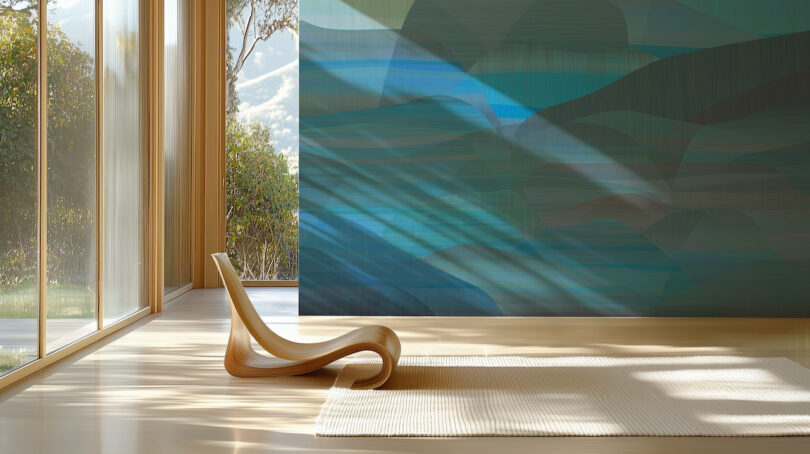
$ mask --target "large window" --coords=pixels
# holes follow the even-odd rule
[[[189,72],[189,32],[188,28],[189,6],[188,0],[165,0],[164,27],[164,157],[165,161],[164,262],[164,293],[168,294],[184,287],[191,282],[190,186],[191,166],[189,102],[190,95]]]
[[[143,113],[140,41],[140,5],[138,0],[118,0],[104,3],[103,14],[103,190],[102,194],[104,227],[103,236],[103,273],[104,323],[113,322],[147,304],[144,280],[146,262],[145,239],[145,208],[146,204],[145,163],[143,148],[145,125]]]
[[[43,4],[26,0],[0,0],[0,376],[52,353],[111,324],[147,305],[145,286],[146,183],[141,38],[141,5],[139,0],[106,1],[100,18],[96,0],[50,0]]]
[[[47,208],[47,351],[53,351],[97,330],[96,311],[96,102],[95,47],[95,0],[90,0],[68,1],[47,1],[48,30],[47,35]]]
[[[229,256],[244,281],[298,280],[298,0],[227,0],[226,117],[226,243]]]
[[[38,358],[38,244],[37,240],[38,210],[37,201],[39,168],[37,147],[38,53],[39,31],[36,4],[30,9],[18,11],[0,5],[0,376]]]

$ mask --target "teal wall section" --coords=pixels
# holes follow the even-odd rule
[[[302,314],[415,315],[810,316],[810,2],[803,0],[301,0],[300,59],[300,259],[300,310]]]

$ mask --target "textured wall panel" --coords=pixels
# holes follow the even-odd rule
[[[810,316],[810,88],[810,2],[796,0],[765,8],[767,1],[581,0],[407,0],[387,2],[302,0],[300,37],[301,233],[301,314],[780,316]]]

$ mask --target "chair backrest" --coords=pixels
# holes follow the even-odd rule
[[[262,347],[270,353],[281,358],[294,360],[299,358],[297,351],[300,344],[290,341],[279,336],[268,327],[261,318],[250,300],[239,278],[226,253],[216,253],[211,255],[225,286],[229,301],[252,336]]]

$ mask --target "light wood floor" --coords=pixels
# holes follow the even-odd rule
[[[452,439],[316,438],[311,434],[318,411],[341,363],[308,376],[243,380],[229,376],[221,365],[228,331],[228,311],[222,290],[194,290],[169,304],[164,313],[147,318],[0,394],[0,453],[255,453],[264,452],[285,453],[513,453],[520,452],[575,453],[793,453],[810,453],[810,438],[456,438]],[[323,340],[367,323],[385,323],[397,331],[402,339],[403,355],[604,355],[608,356],[711,355],[784,356],[810,367],[810,320],[702,319],[443,318],[297,317],[296,312],[296,289],[251,289],[250,293],[266,320],[281,334],[302,341]]]

